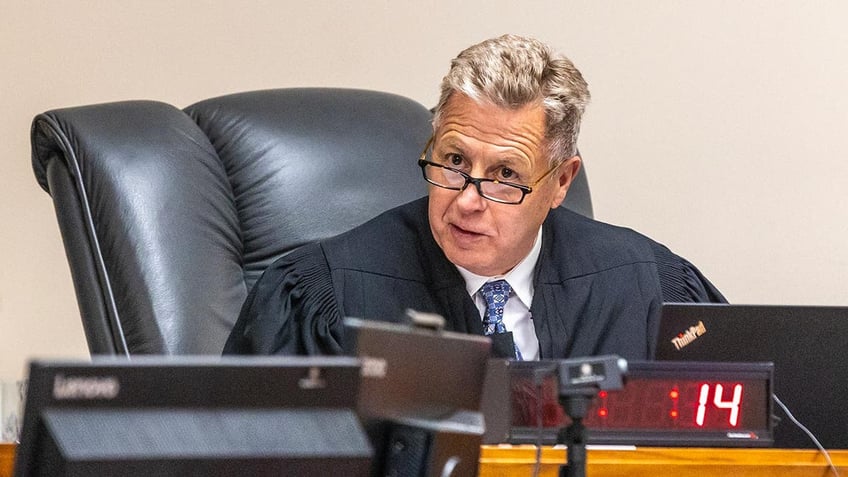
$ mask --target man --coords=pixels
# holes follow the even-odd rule
[[[521,359],[549,359],[615,353],[629,359],[651,358],[662,301],[723,301],[723,297],[693,266],[661,245],[637,233],[597,222],[559,207],[581,165],[575,149],[581,117],[589,98],[588,86],[572,63],[534,39],[507,35],[469,47],[455,59],[443,83],[433,122],[433,134],[418,162],[429,185],[429,196],[394,209],[347,233],[294,251],[269,267],[249,295],[224,353],[340,354],[343,316],[390,321],[402,321],[406,309],[441,314],[449,330],[490,335],[497,355]]]

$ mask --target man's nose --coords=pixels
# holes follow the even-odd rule
[[[459,191],[456,199],[457,205],[466,210],[474,210],[483,209],[486,199],[481,196],[478,189],[475,184],[468,182],[463,190]]]

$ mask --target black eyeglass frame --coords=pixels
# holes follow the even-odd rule
[[[529,185],[520,184],[492,179],[473,177],[464,172],[457,169],[429,161],[425,159],[428,151],[434,142],[435,137],[431,136],[427,142],[418,160],[418,164],[421,168],[424,179],[429,183],[441,188],[458,191],[464,191],[469,184],[473,184],[479,195],[485,199],[498,203],[510,205],[518,205],[522,203],[527,194],[532,193],[533,187],[539,184],[560,166],[563,162],[558,162],[538,179]],[[431,166],[445,169],[460,175],[465,179],[465,183],[460,187],[452,187],[437,183],[427,177],[426,166]],[[490,182],[516,188],[522,192],[521,197],[516,201],[504,200],[489,196],[483,192],[481,185],[484,182]]]

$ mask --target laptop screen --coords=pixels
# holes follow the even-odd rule
[[[363,367],[358,409],[363,418],[400,419],[442,419],[458,411],[479,412],[486,367],[490,352],[490,341],[485,337],[449,332],[436,332],[390,323],[346,318],[349,341],[345,345],[348,352],[362,359]]]
[[[656,360],[671,361],[774,362],[774,393],[797,419],[812,432],[825,448],[848,448],[848,413],[844,412],[848,385],[848,360],[845,355],[848,332],[848,307],[692,304],[665,304],[663,308],[655,355]],[[814,442],[780,410],[776,410],[775,447],[814,448]]]

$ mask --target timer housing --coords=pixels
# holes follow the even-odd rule
[[[767,447],[773,444],[772,396],[773,382],[773,363],[677,362],[629,362],[623,388],[619,390],[599,391],[583,421],[588,431],[588,444],[678,446]],[[520,362],[516,361],[508,363],[511,422],[508,439],[512,443],[555,443],[559,429],[572,423],[559,404],[555,361]]]

